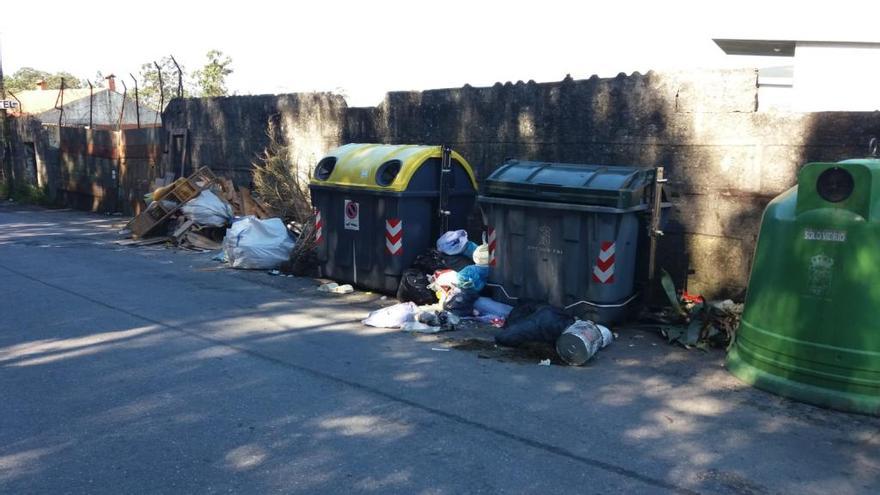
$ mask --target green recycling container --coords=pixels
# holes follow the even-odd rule
[[[764,213],[741,324],[727,361],[729,370],[743,381],[765,390],[805,402],[840,410],[876,415],[880,414],[880,280],[880,159],[859,159],[833,163],[809,163],[800,171],[797,185],[773,200]]]

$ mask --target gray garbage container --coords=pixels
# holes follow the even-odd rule
[[[432,247],[437,237],[446,230],[464,228],[469,214],[473,211],[476,185],[472,168],[462,156],[450,149],[446,155],[442,146],[365,144],[351,143],[332,150],[318,162],[310,184],[311,198],[317,214],[318,237],[316,251],[322,276],[374,290],[395,293],[399,286],[401,275],[416,257]],[[444,156],[448,156],[448,169],[443,166]],[[440,210],[446,210],[445,220],[440,214]]]
[[[478,199],[488,230],[490,257],[489,282],[497,299],[513,303],[522,298],[549,302],[577,316],[612,325],[622,320],[636,295],[636,270],[640,236],[645,238],[651,208],[656,170],[652,168],[533,162],[510,160],[485,179]],[[662,202],[661,212],[667,211],[670,203]]]

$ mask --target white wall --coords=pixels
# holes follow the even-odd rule
[[[789,85],[781,85],[761,84],[759,81],[758,92],[758,112],[765,112],[773,111],[784,112],[788,112],[792,111],[793,103],[793,88]]]
[[[880,110],[880,43],[872,44],[822,43],[818,42],[798,42],[795,52],[794,63],[793,106],[795,111],[809,112],[818,111],[867,111]]]

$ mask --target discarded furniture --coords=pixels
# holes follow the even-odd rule
[[[194,198],[203,190],[209,187],[217,180],[212,171],[206,167],[202,167],[189,177],[177,179],[174,183],[159,190],[154,194],[152,203],[142,212],[131,220],[126,228],[132,232],[132,237],[136,239],[144,236],[151,232],[154,228],[163,223],[187,202]]]
[[[316,165],[310,185],[313,205],[316,209],[317,253],[322,276],[376,290],[391,292],[397,291],[403,271],[408,268],[415,257],[431,248],[439,234],[448,230],[465,228],[467,217],[472,211],[476,194],[476,183],[473,171],[465,159],[451,149],[439,146],[348,144],[333,150]]]
[[[810,403],[842,410],[880,415],[880,321],[876,313],[880,301],[880,159],[863,159],[831,163],[809,163],[800,170],[797,185],[774,199],[765,210],[753,263],[743,317],[727,362],[730,371],[745,382],[774,393]]]

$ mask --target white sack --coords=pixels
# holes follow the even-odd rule
[[[227,225],[232,221],[233,213],[231,206],[222,200],[209,190],[204,190],[199,195],[183,205],[181,209],[184,215],[198,225],[216,227],[222,227]]]
[[[294,243],[281,219],[275,218],[260,220],[253,216],[246,216],[234,222],[227,231],[223,244],[227,259],[233,268],[254,269],[271,269],[278,268],[281,263],[288,260]]]

